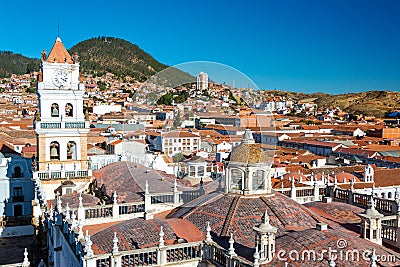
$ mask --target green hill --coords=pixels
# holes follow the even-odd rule
[[[15,54],[9,51],[0,51],[0,77],[9,77],[13,74],[21,75],[22,74],[30,73],[39,69],[39,59],[29,58],[24,56],[20,54]]]
[[[129,76],[139,81],[144,81],[149,77],[167,67],[167,66],[159,62],[136,45],[122,39],[113,37],[96,37],[80,42],[71,48],[69,51],[71,55],[75,52],[78,53],[81,65],[81,71],[84,72],[100,76],[105,73],[109,72],[121,77]]]

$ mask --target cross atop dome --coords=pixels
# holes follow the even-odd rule
[[[55,42],[47,58],[47,62],[52,63],[66,63],[73,64],[73,60],[71,56],[67,50],[64,46],[62,42],[60,37],[57,37]]]

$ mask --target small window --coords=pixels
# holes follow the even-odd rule
[[[195,177],[195,167],[194,166],[190,166],[189,171],[189,176],[191,177]]]
[[[67,103],[65,107],[65,116],[68,117],[73,117],[73,108],[72,104],[68,103]]]
[[[50,159],[53,160],[58,160],[60,159],[60,155],[59,146],[58,142],[51,142],[50,147]]]
[[[198,169],[198,177],[200,177],[204,176],[204,166],[199,166]]]
[[[72,141],[71,141],[67,143],[67,159],[77,159],[76,154],[77,154],[76,151],[76,143]]]
[[[23,210],[22,205],[14,205],[14,215],[15,217],[22,216],[23,214]]]
[[[14,169],[13,178],[21,178],[22,176],[21,168],[20,166],[16,166]]]
[[[51,117],[59,117],[59,107],[57,103],[53,103],[51,106]]]
[[[252,180],[252,190],[263,190],[264,188],[264,176],[265,172],[262,170],[258,170],[254,172],[253,171]]]
[[[242,177],[243,176],[242,171],[241,171],[237,169],[233,169],[231,172],[231,185],[232,189],[242,190]]]
[[[13,196],[22,196],[22,187],[14,187],[13,190]]]

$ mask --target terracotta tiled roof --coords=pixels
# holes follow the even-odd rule
[[[77,208],[79,203],[79,195],[77,192],[73,192],[73,193],[65,195],[60,196],[62,203],[63,210],[66,207],[67,203],[70,208]],[[82,193],[82,200],[83,206],[91,206],[98,205],[100,201],[98,198],[92,195],[88,194]],[[52,204],[54,208],[57,204],[57,203],[56,199],[50,200],[51,206]]]
[[[24,146],[22,149],[22,153],[27,153],[31,152],[32,153],[36,153],[37,149],[37,146],[36,145],[32,145],[30,146]]]
[[[165,243],[168,245],[178,243],[180,239],[185,242],[200,241],[204,238],[200,231],[189,221],[176,218],[161,220],[162,219],[145,220],[141,218],[136,218],[116,224],[95,234],[91,238],[95,254],[106,253],[111,253],[113,245],[112,239],[115,231],[119,240],[118,245],[120,251],[157,246],[160,238],[159,235],[161,225],[163,228]]]
[[[287,179],[280,179],[272,178],[271,180],[272,188],[276,189],[287,188],[291,188],[292,182],[291,184],[291,180]],[[295,179],[295,186],[296,188],[301,187],[307,186],[307,185],[300,183]],[[304,179],[303,181],[305,181]]]
[[[163,138],[199,138],[199,136],[194,134],[187,131],[176,131],[174,132],[170,132],[164,133],[162,134]]]
[[[57,38],[47,58],[47,62],[52,63],[56,63],[54,62],[61,63],[67,63],[72,64],[73,62],[72,58],[62,43],[60,38]]]
[[[158,193],[173,192],[174,184],[173,186],[175,175],[170,179],[167,175],[136,163],[122,161],[124,162],[116,162],[108,165],[101,169],[93,171],[93,175],[96,179],[97,187],[105,186],[107,196],[111,197],[115,190],[119,198],[117,198],[119,203],[124,202],[130,202],[143,201],[142,193],[145,191],[145,183],[148,182],[150,193]],[[179,190],[194,190],[194,188],[187,187],[183,184],[181,179],[177,179]]]

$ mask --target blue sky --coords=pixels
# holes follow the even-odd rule
[[[276,89],[309,92],[341,93],[370,90],[400,90],[400,0],[332,0],[222,1],[211,0],[195,1],[93,1],[79,1],[71,0],[62,2],[46,1],[6,1],[1,3],[0,34],[0,50],[8,50],[32,57],[40,58],[40,52],[44,48],[49,51],[57,35],[57,25],[60,24],[60,35],[67,48],[85,39],[101,35],[119,37],[135,43],[163,63],[172,65],[193,61],[209,61],[222,63],[237,69],[247,75],[262,89]]]

